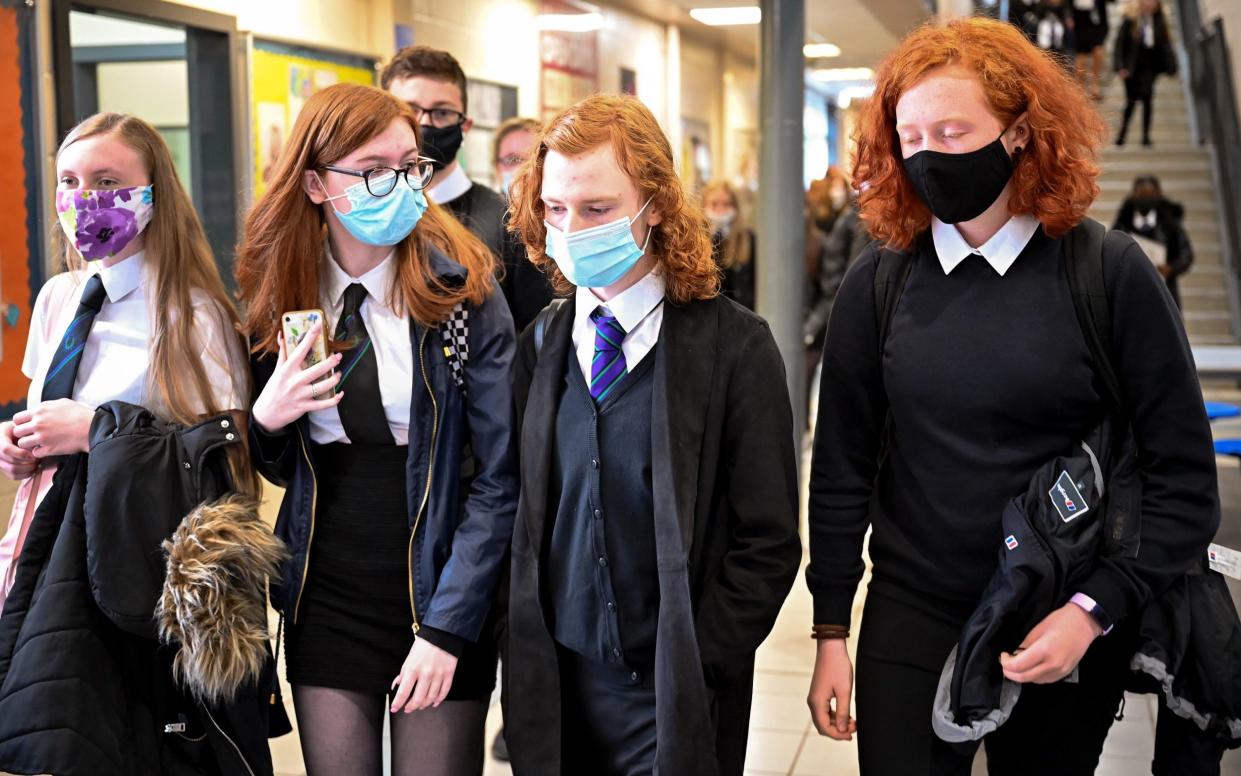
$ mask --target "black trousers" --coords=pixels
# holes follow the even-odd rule
[[[942,615],[936,607],[884,595],[872,589],[863,610],[855,679],[861,776],[969,776],[977,746],[948,745],[931,730],[931,711],[938,680],[946,657],[959,638],[961,620]],[[1126,669],[1123,636],[1119,629],[1095,642],[1082,660],[1077,684],[1025,685],[1011,718],[985,741],[990,776],[1085,776],[1094,773],[1105,738],[1121,702]]]
[[[597,664],[561,647],[558,651],[560,664],[562,731],[562,773],[566,776],[652,776],[656,750],[656,715],[653,671],[639,672]]]

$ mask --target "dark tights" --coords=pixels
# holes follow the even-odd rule
[[[301,746],[308,776],[382,776],[383,722],[389,700],[386,696],[313,686],[294,685],[293,695]],[[445,701],[438,707],[410,713],[390,714],[392,776],[468,776],[482,773],[487,701]]]

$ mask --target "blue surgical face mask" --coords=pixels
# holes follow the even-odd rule
[[[632,225],[651,202],[650,198],[632,218],[624,216],[606,224],[570,233],[566,233],[545,221],[547,254],[553,258],[561,272],[571,283],[579,287],[602,288],[617,282],[635,265],[644,254],[651,235],[649,227],[642,247],[638,246],[632,236]]]
[[[376,197],[370,194],[364,180],[346,189],[343,194],[325,198],[329,202],[346,197],[352,206],[350,212],[342,213],[332,204],[336,216],[354,237],[361,242],[376,246],[390,246],[398,244],[413,231],[428,205],[422,190],[411,189],[404,181],[398,181],[390,193],[382,197]]]

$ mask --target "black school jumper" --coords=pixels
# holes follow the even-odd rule
[[[1003,504],[1025,488],[1036,467],[1071,448],[1098,419],[1104,407],[1066,281],[1062,242],[1038,231],[1003,278],[980,256],[971,256],[946,276],[927,233],[916,243],[911,271],[880,360],[873,301],[876,250],[869,247],[848,271],[833,310],[825,350],[810,496],[811,564],[807,572],[817,623],[849,624],[852,600],[863,569],[861,550],[867,526],[874,525],[869,551],[875,568],[859,648],[859,739],[862,762],[895,754],[935,760],[943,745],[930,733],[930,688],[908,676],[886,678],[879,664],[937,672],[996,566]],[[1190,351],[1176,308],[1154,268],[1129,237],[1112,231],[1104,242],[1103,268],[1113,322],[1111,351],[1139,443],[1143,493],[1141,550],[1136,560],[1105,562],[1080,588],[1121,622],[1196,561],[1218,524],[1213,444]],[[1056,746],[1027,746],[1024,761],[1033,773],[1044,759],[1061,774],[1074,738],[1085,737],[1085,761],[1103,732],[1068,712],[1086,713],[1090,705],[1081,698],[1036,725]],[[901,697],[911,713],[886,721],[883,714],[864,708],[870,691]],[[1038,698],[1066,687],[1029,687],[1008,726],[1016,730]],[[1118,692],[1105,677],[1083,681],[1087,694]],[[1086,664],[1119,640],[1120,628],[1088,651]],[[888,455],[879,461],[881,433],[890,409],[892,426]],[[888,741],[905,741],[892,753]],[[893,772],[876,765],[869,773]]]

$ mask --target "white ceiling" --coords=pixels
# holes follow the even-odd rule
[[[841,47],[840,57],[809,62],[808,67],[874,67],[905,34],[927,18],[926,0],[805,0],[807,42],[829,42]],[[759,37],[759,26],[710,27],[691,18],[687,12],[694,7],[719,7],[757,5],[759,0],[604,0],[605,4],[632,11],[663,22],[679,24],[684,35],[705,41],[721,43],[741,57],[757,61]]]

